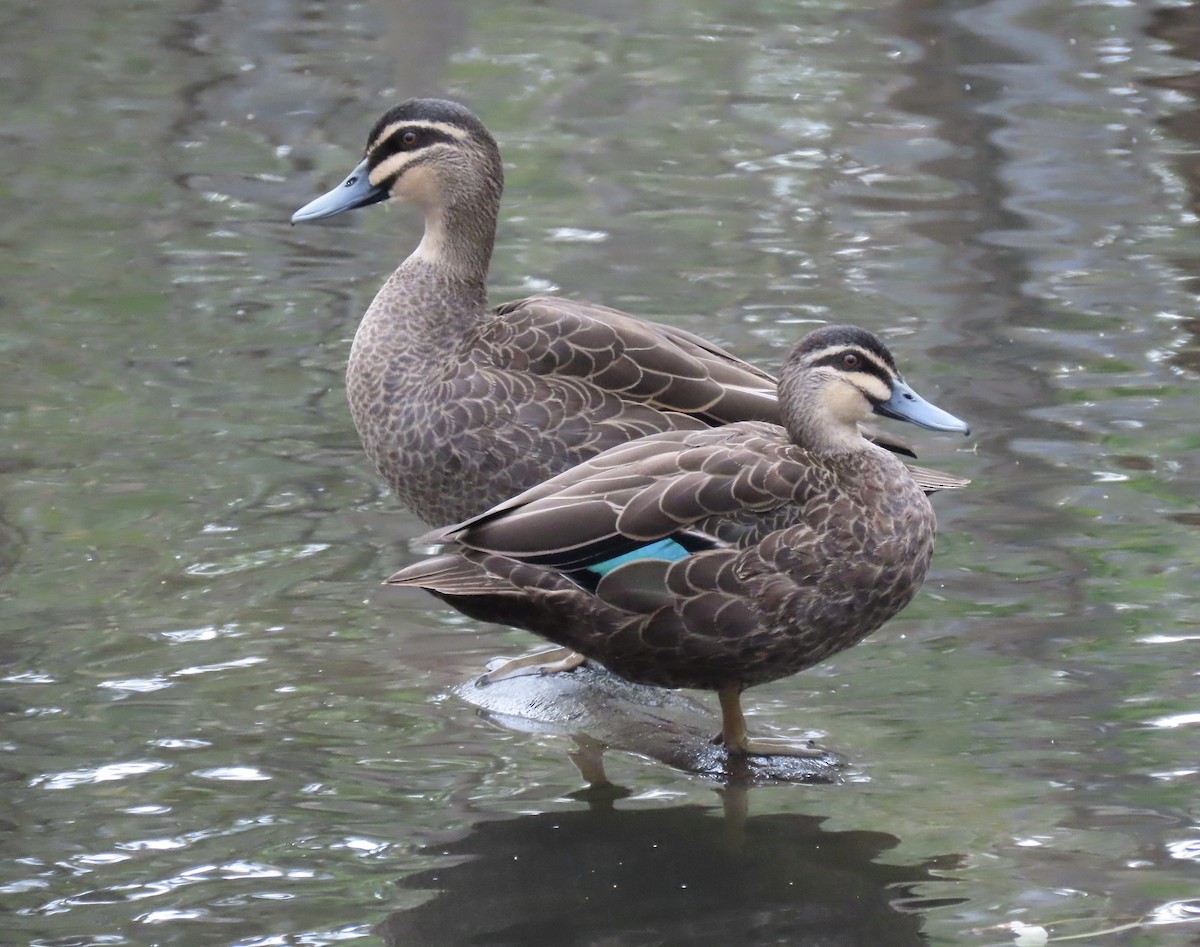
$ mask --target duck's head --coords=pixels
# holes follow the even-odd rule
[[[905,421],[933,430],[969,434],[969,425],[920,397],[898,373],[892,353],[875,334],[855,326],[833,325],[822,327],[808,334],[796,345],[781,374],[780,395],[785,426],[794,442],[815,450],[861,448],[864,443],[857,424],[872,413]]]
[[[349,210],[394,198],[415,203],[425,211],[427,219],[455,206],[469,205],[473,215],[494,225],[503,183],[503,172],[499,151],[491,134],[471,111],[458,103],[436,99],[410,99],[389,110],[375,124],[368,137],[363,159],[341,184],[294,212],[291,223],[316,221]]]

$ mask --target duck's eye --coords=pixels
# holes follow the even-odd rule
[[[415,145],[418,139],[418,136],[416,132],[412,130],[406,130],[401,136],[401,144],[407,147]]]
[[[851,353],[847,353],[843,355],[842,362],[843,366],[848,369],[855,369],[859,367],[861,363],[861,359],[857,354]]]

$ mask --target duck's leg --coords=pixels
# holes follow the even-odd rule
[[[826,756],[825,752],[810,744],[801,744],[783,739],[763,739],[751,740],[747,737],[745,721],[740,702],[741,686],[727,685],[718,690],[722,714],[722,732],[715,742],[723,744],[731,755],[780,755],[811,758],[821,758]]]
[[[603,762],[603,756],[605,745],[583,734],[572,735],[577,748],[568,755],[587,784],[589,789],[606,788],[613,785],[605,773]]]
[[[519,658],[511,659],[480,676],[476,682],[476,686],[483,686],[515,675],[527,668],[532,668],[538,674],[545,674],[570,671],[583,664],[586,660],[584,656],[565,647],[560,647]]]

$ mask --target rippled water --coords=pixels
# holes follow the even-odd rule
[[[1188,3],[1063,2],[565,3],[75,3],[13,0],[0,13],[0,154],[5,212],[0,218],[0,608],[5,944],[323,944],[360,938],[435,944],[1013,943],[1013,921],[1102,944],[1189,945],[1200,935],[1200,703],[1197,699],[1200,305],[1196,222],[1200,13]],[[773,368],[812,321],[853,321],[885,334],[917,388],[974,424],[971,444],[918,434],[928,463],[974,479],[970,490],[936,497],[943,534],[930,582],[914,604],[861,648],[746,697],[756,731],[811,734],[852,763],[839,783],[728,789],[627,752],[604,761],[620,792],[584,794],[568,737],[495,725],[455,692],[493,656],[529,649],[529,635],[466,621],[422,597],[379,589],[423,527],[388,498],[359,453],[340,377],[356,320],[384,276],[420,235],[411,212],[376,208],[293,232],[287,216],[349,170],[376,115],[400,98],[431,92],[468,100],[502,142],[509,181],[492,283],[496,300],[548,288],[678,323]]]

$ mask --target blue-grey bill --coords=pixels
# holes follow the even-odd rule
[[[341,184],[305,205],[294,213],[291,218],[292,223],[313,221],[330,217],[345,211],[379,202],[387,198],[387,190],[370,184],[366,159],[364,159]]]
[[[874,410],[877,414],[916,424],[921,427],[937,431],[970,433],[970,428],[965,422],[920,397],[907,383],[897,380],[893,382],[893,392],[891,398],[875,406]]]

